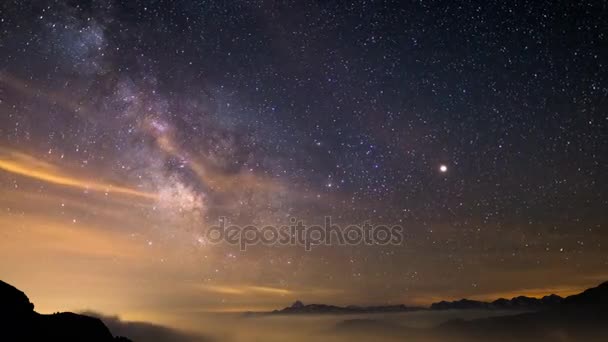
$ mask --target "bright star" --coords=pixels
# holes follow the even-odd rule
[[[440,165],[439,170],[441,170],[439,171],[443,173],[447,172],[448,169],[446,165]]]

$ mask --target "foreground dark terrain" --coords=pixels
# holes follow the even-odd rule
[[[125,342],[130,340],[123,337],[114,337],[102,321],[96,318],[69,312],[57,313],[49,315],[40,314],[34,311],[34,306],[24,293],[7,283],[0,281],[0,327],[1,335],[0,340],[7,341],[86,341],[93,342],[120,341]]]

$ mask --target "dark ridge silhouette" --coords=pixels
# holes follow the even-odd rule
[[[463,339],[472,337],[482,339],[507,340],[536,340],[545,339],[569,341],[605,341],[608,333],[608,281],[596,287],[589,289],[579,294],[570,296],[562,300],[560,304],[548,309],[510,316],[493,317],[468,321],[456,320],[447,322],[436,328],[440,331],[449,333],[451,336]]]
[[[597,287],[588,289],[583,292],[582,293],[570,296],[564,299],[562,306],[571,309],[583,308],[595,310],[599,312],[606,313],[606,310],[608,310],[608,281],[601,284]]]
[[[487,302],[464,299],[449,302],[447,301],[442,301],[437,303],[433,303],[430,308],[432,310],[446,310],[455,309],[460,310],[465,309],[506,310],[537,310],[557,306],[562,302],[563,298],[554,294],[552,294],[539,299],[530,297],[522,296],[515,297],[511,299],[500,298],[492,302]]]
[[[405,312],[422,310],[425,308],[415,307],[410,307],[403,305],[371,306],[355,306],[353,305],[344,307],[324,304],[311,304],[305,305],[299,300],[290,306],[280,310],[275,310],[269,313],[272,314],[357,314],[376,313],[399,312]]]
[[[500,298],[492,302],[487,302],[464,299],[450,302],[444,301],[432,304],[430,308],[418,307],[412,307],[401,304],[396,305],[374,306],[357,306],[351,305],[346,307],[323,304],[311,304],[305,305],[299,299],[288,307],[270,312],[268,314],[357,314],[376,313],[407,312],[425,310],[461,310],[472,309],[495,310],[505,310],[534,311],[552,307],[559,305],[563,299],[562,297],[552,294],[539,299],[530,297],[520,296],[509,299]],[[248,312],[249,315],[257,313]]]
[[[485,309],[489,303],[478,301],[466,299],[461,299],[461,300],[449,302],[447,301],[443,301],[436,303],[431,304],[430,309],[435,310],[446,310],[455,309],[459,310],[464,309]]]
[[[119,341],[126,342],[131,340],[124,337],[114,337],[101,320],[88,316],[67,312],[48,315],[40,314],[34,311],[34,306],[23,292],[0,280],[0,340],[7,341],[62,341],[115,342]]]
[[[538,341],[542,340],[555,341],[606,341],[608,333],[608,281],[596,287],[589,289],[579,294],[570,296],[561,300],[556,305],[557,298],[550,296],[545,297],[551,304],[536,311],[510,315],[477,319],[466,321],[461,319],[451,320],[431,329],[415,329],[379,320],[347,320],[340,323],[335,326],[334,332],[344,334],[355,334],[363,340],[380,332],[385,336],[390,336],[400,339],[412,341],[426,341],[430,340],[447,341]],[[468,309],[483,302],[474,303],[458,301],[454,308],[461,308]],[[528,303],[527,299],[516,297],[513,301]]]

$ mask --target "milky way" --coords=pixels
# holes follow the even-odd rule
[[[185,310],[239,310],[280,307],[296,299],[341,304],[428,303],[437,298],[488,298],[513,293],[574,292],[608,276],[607,185],[607,11],[605,2],[498,1],[440,2],[427,1],[303,2],[242,1],[105,1],[2,1],[0,13],[0,275],[33,296],[42,310],[95,308],[106,313],[149,320],[170,321]],[[300,246],[255,246],[243,252],[234,246],[208,244],[206,233],[222,216],[237,224],[282,225],[294,218],[310,223],[322,223],[326,215],[342,226],[364,222],[403,226],[404,242],[396,246],[318,246],[307,252]]]

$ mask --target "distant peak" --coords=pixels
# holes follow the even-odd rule
[[[291,306],[291,308],[297,309],[305,307],[304,306],[304,305],[300,300],[296,300]]]

